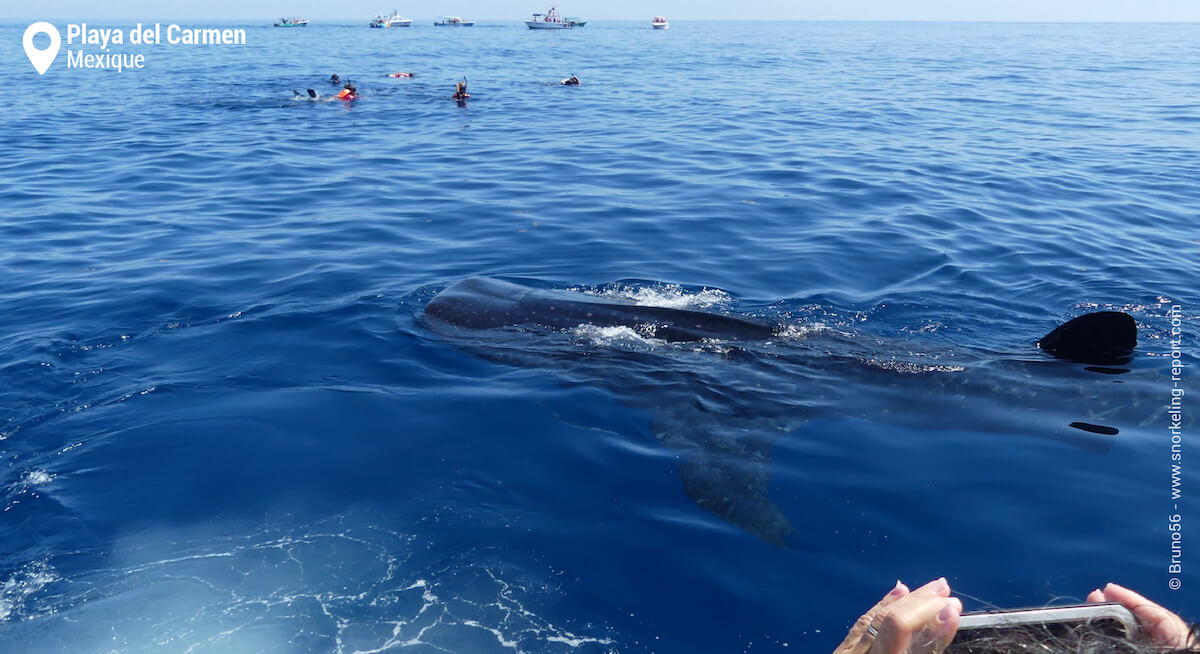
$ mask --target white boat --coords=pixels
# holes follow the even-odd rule
[[[669,28],[669,23],[664,16],[655,16],[652,20],[652,27],[655,29],[660,30]]]
[[[394,10],[391,16],[387,17],[384,22],[384,26],[389,28],[398,27],[410,27],[413,21],[411,18],[402,18],[398,12]]]
[[[455,16],[444,16],[437,19],[434,24],[436,26],[473,26],[476,22]]]
[[[529,29],[571,29],[579,23],[577,19],[569,21],[561,18],[555,4],[546,14],[534,13],[532,19],[524,21]]]

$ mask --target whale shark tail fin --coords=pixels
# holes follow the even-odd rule
[[[1079,316],[1059,326],[1038,341],[1037,346],[1052,356],[1076,362],[1100,365],[1126,364],[1132,357],[1132,352],[1137,342],[1137,328],[1134,319],[1126,313],[1113,311],[1102,311]]]

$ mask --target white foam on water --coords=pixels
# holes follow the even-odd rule
[[[720,355],[728,355],[735,349],[725,342],[718,339],[701,339],[701,340],[690,343],[690,348],[692,352],[701,353],[708,353]]]
[[[817,322],[818,323],[794,324],[785,324],[776,334],[776,338],[783,340],[800,340],[816,334],[828,333],[846,336],[850,334],[835,329],[823,323]]]
[[[25,473],[20,482],[30,487],[37,486],[41,486],[49,483],[53,481],[56,476],[41,470],[32,470]]]
[[[731,295],[718,289],[703,289],[699,291],[691,291],[675,285],[637,287],[633,286],[623,286],[600,290],[592,290],[578,289],[586,294],[633,303],[634,305],[697,310],[708,309],[725,305],[731,301]]]
[[[580,324],[571,330],[571,335],[575,338],[595,347],[634,346],[647,348],[662,345],[664,340],[653,338],[654,325],[639,326],[639,330],[626,326],[609,326],[605,327],[588,324]]]
[[[537,605],[559,606],[560,594],[549,572],[495,557],[495,551],[448,556],[413,536],[375,525],[347,527],[331,519],[320,524],[260,529],[252,534],[223,534],[209,526],[139,533],[118,539],[106,567],[81,572],[78,579],[63,578],[48,561],[32,562],[11,575],[0,592],[0,623],[5,625],[5,639],[18,651],[39,651],[38,642],[70,642],[73,651],[173,651],[186,653],[317,651],[344,654],[370,654],[416,647],[422,651],[468,652],[477,649],[481,634],[507,652],[562,651],[564,646],[592,653],[618,650],[605,627],[587,626],[588,633],[577,633],[538,613]],[[54,582],[53,605],[33,607],[40,591]]]
[[[61,579],[56,570],[44,560],[29,563],[10,575],[0,588],[0,623],[28,618],[30,613],[37,613],[37,611],[30,611],[27,604],[31,597],[50,584]]]
[[[959,365],[944,364],[922,363],[915,361],[895,360],[863,359],[863,363],[876,368],[909,374],[936,373],[953,373],[965,371],[965,366]]]

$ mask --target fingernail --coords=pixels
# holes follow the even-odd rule
[[[954,612],[952,602],[948,599],[945,605],[937,615],[937,621],[943,624],[949,621]]]
[[[901,581],[897,580],[896,584],[893,588],[887,595],[893,597],[898,597],[903,594],[904,590]]]
[[[944,576],[929,583],[927,586],[932,592],[941,592],[948,589],[949,587],[948,583]]]

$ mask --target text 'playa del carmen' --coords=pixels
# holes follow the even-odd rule
[[[55,26],[46,22],[38,22],[29,26],[23,40],[25,51],[39,74],[44,74],[56,58],[60,45],[67,46],[67,69],[93,69],[123,71],[129,69],[140,69],[146,66],[146,55],[141,52],[109,52],[110,47],[131,45],[140,47],[165,45],[178,46],[238,46],[246,44],[246,31],[241,28],[191,28],[173,24],[138,24],[131,28],[92,27],[85,23],[66,24],[65,39]],[[38,48],[32,40],[39,34],[48,35],[50,42],[49,48]],[[87,51],[98,48],[101,52]]]
[[[240,28],[186,28],[171,23],[164,29],[160,23],[155,23],[153,27],[145,27],[139,22],[136,27],[128,30],[128,43],[135,45],[157,45],[165,43],[172,45],[243,45],[247,42],[245,30]],[[84,54],[81,50],[67,51],[68,68],[101,68],[114,69],[120,72],[125,68],[143,68],[145,59],[143,54]],[[118,28],[89,28],[86,23],[67,25],[67,46],[73,45],[77,39],[83,45],[99,46],[104,51],[111,45],[123,45],[126,41],[125,32]]]

